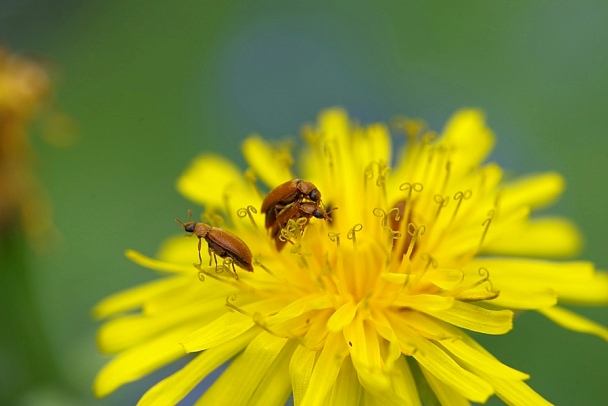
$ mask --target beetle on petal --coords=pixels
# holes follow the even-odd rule
[[[205,223],[190,221],[192,213],[189,209],[189,214],[188,221],[184,223],[178,219],[174,219],[184,228],[185,231],[197,236],[199,240],[198,247],[198,251],[200,263],[202,264],[201,249],[201,241],[203,238],[207,242],[209,254],[213,256],[217,271],[218,265],[216,256],[232,259],[232,268],[236,274],[235,264],[246,271],[253,272],[252,259],[252,254],[249,248],[240,238],[233,234],[220,228],[211,226]]]

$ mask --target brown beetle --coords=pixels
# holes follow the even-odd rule
[[[216,256],[223,258],[231,258],[233,271],[236,273],[235,264],[246,271],[253,272],[252,259],[252,254],[248,246],[239,238],[233,234],[220,228],[214,227],[201,222],[193,222],[189,220],[193,212],[189,211],[188,221],[184,223],[178,219],[174,219],[182,226],[184,230],[197,236],[199,240],[198,247],[198,251],[200,263],[202,263],[201,250],[201,239],[205,239],[208,244],[208,253],[213,256],[217,270],[218,265]]]
[[[331,217],[329,215],[329,211],[326,212],[323,206],[319,206],[317,202],[303,201],[305,202],[296,201],[286,207],[277,214],[274,223],[269,227],[269,232],[272,238],[275,239],[276,248],[280,251],[285,246],[286,242],[280,238],[281,229],[283,229],[288,223],[290,219],[296,221],[301,218],[305,218],[306,220],[302,226],[301,224],[301,232],[303,232],[311,217],[331,221]]]
[[[266,214],[266,228],[270,228],[274,222],[278,213],[288,205],[297,201],[301,201],[307,199],[318,204],[321,202],[321,194],[314,184],[308,181],[297,179],[293,179],[274,188],[264,199],[261,208],[261,212]]]
[[[296,202],[302,203],[303,201],[314,202],[317,208],[321,202],[321,194],[314,184],[308,181],[297,179],[293,179],[276,187],[267,195],[263,201],[261,208],[262,213],[265,213],[265,227],[269,229],[274,226],[278,214],[288,206]]]

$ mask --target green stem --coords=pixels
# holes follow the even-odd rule
[[[32,275],[27,266],[26,256],[32,254],[28,251],[25,239],[16,227],[0,237],[0,331],[0,404],[11,404],[30,388],[58,380],[58,367],[43,325],[39,307],[32,291]]]

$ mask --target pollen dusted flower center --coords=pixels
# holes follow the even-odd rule
[[[215,368],[235,357],[228,367],[202,396],[200,404],[284,404],[291,395],[296,405],[353,404],[420,405],[418,386],[424,379],[441,404],[484,402],[494,393],[510,404],[544,404],[548,403],[523,382],[529,376],[499,362],[467,335],[466,330],[494,335],[507,333],[512,327],[513,310],[534,309],[565,327],[608,338],[607,329],[557,306],[558,300],[596,304],[608,302],[608,278],[585,262],[550,262],[529,257],[564,256],[575,253],[580,238],[568,221],[556,218],[530,220],[530,211],[552,202],[563,190],[562,178],[553,172],[505,183],[498,165],[482,163],[493,147],[493,136],[477,110],[463,110],[454,116],[440,136],[426,130],[416,121],[400,121],[406,145],[394,154],[388,129],[381,124],[362,127],[350,122],[345,112],[335,109],[322,113],[317,127],[304,127],[305,147],[294,169],[289,147],[269,144],[255,136],[247,139],[242,148],[250,168],[243,175],[232,163],[213,155],[201,155],[178,181],[178,191],[206,208],[201,221],[242,238],[252,252],[254,273],[234,266],[234,254],[216,265],[204,255],[200,266],[193,239],[175,238],[167,242],[156,261],[129,250],[128,257],[145,266],[170,273],[167,278],[105,300],[95,309],[100,318],[141,307],[143,313],[112,319],[100,329],[100,348],[119,355],[99,374],[94,390],[101,396],[183,355],[184,351],[199,354],[182,369],[149,389],[139,404],[176,404]],[[304,193],[290,198],[264,213],[261,209],[265,195],[292,179],[301,179],[317,187],[322,201]],[[222,250],[211,246],[209,254],[220,256]],[[318,206],[323,213],[312,215]]]

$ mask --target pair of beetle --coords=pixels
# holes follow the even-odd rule
[[[266,214],[265,226],[274,240],[279,252],[287,242],[279,238],[281,229],[285,227],[290,220],[306,219],[302,231],[312,216],[319,219],[331,220],[321,203],[321,194],[314,184],[305,180],[293,179],[278,186],[271,191],[263,201],[261,211]],[[217,256],[232,259],[232,268],[236,273],[235,264],[246,271],[253,272],[252,254],[249,248],[239,237],[225,230],[200,222],[190,222],[191,211],[187,223],[176,220],[187,231],[197,236],[199,240],[198,245],[199,259],[202,264],[201,249],[202,238],[207,241],[209,254],[213,256],[217,268]]]

